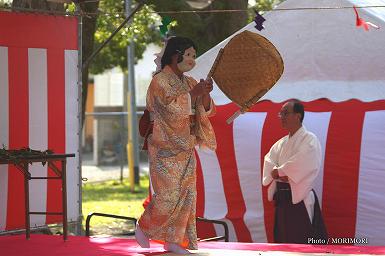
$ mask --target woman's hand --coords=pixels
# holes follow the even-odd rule
[[[213,80],[210,78],[209,78],[205,80],[206,86],[205,90],[206,94],[209,94],[213,89]]]
[[[211,100],[210,93],[213,89],[213,82],[211,78],[205,80],[205,92],[202,97],[202,102],[205,109],[205,111],[209,111],[211,107]]]
[[[200,96],[209,94],[213,89],[213,83],[211,79],[207,80],[200,79],[200,82],[193,87],[190,91],[190,94],[192,98],[195,98]]]

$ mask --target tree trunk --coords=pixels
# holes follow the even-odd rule
[[[91,55],[94,49],[94,35],[96,30],[96,26],[97,16],[87,16],[83,17],[82,46],[82,63],[84,63],[87,58]],[[84,124],[85,116],[85,110],[87,98],[88,89],[89,73],[89,68],[88,66],[83,69],[82,74],[82,124]],[[99,5],[99,0],[94,2],[88,2],[80,5],[83,12],[90,13],[96,13],[98,9]]]
[[[214,13],[207,17],[205,21],[207,25],[206,29],[201,30],[201,36],[207,36],[207,39],[210,46],[205,50],[208,50],[243,27],[247,24],[248,14],[247,10],[248,4],[248,0],[234,0],[230,1],[224,0],[217,0],[208,8],[215,10],[219,9],[238,10],[245,10],[242,12]]]
[[[247,14],[248,0],[215,0],[213,3],[203,10],[220,10],[227,9],[231,10],[235,9],[240,10],[245,10],[242,12],[214,13],[192,13],[170,14],[161,14],[161,16],[170,16],[172,19],[177,21],[178,25],[173,30],[176,35],[189,37],[197,44],[198,50],[198,55],[200,55],[208,50],[247,24],[248,12]],[[184,1],[164,0],[160,1],[154,0],[149,0],[148,2],[154,5],[157,12],[168,11],[190,10],[194,10]]]

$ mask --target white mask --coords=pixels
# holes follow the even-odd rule
[[[183,56],[183,60],[177,64],[178,69],[182,72],[187,72],[193,69],[196,63],[195,64],[196,53],[195,49],[193,47],[189,47],[191,48],[186,49]]]

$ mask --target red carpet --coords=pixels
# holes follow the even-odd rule
[[[68,241],[64,242],[61,236],[39,235],[31,235],[30,241],[26,240],[24,235],[16,236],[0,236],[0,256],[25,256],[29,255],[44,256],[52,255],[59,256],[97,256],[101,255],[106,256],[118,256],[122,255],[131,256],[141,256],[164,255],[166,254],[160,244],[151,244],[152,249],[142,249],[136,244],[135,240],[118,238],[92,238],[76,236],[70,236]],[[200,250],[194,253],[195,255],[229,255],[229,253],[218,253],[217,249],[234,251],[231,255],[265,255],[256,252],[278,251],[302,253],[355,254],[366,254],[385,255],[385,247],[369,246],[358,246],[330,245],[326,246],[318,245],[306,245],[272,244],[242,243],[208,242],[203,242],[198,245]],[[211,254],[212,251],[217,253]],[[200,253],[201,249],[204,253]],[[167,255],[172,255],[168,252]],[[279,253],[281,255],[286,253]],[[276,255],[277,253],[271,253]]]

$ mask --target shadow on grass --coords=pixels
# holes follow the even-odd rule
[[[83,202],[82,203],[83,221],[82,222],[84,228],[85,224],[85,220],[88,214],[95,212],[111,214],[139,218],[143,211],[142,203],[148,195],[149,189],[149,179],[147,175],[140,178],[140,186],[135,186],[135,192],[131,192],[129,183],[125,180],[122,184],[118,181],[110,181],[98,183],[89,183],[83,184],[82,193]],[[125,236],[124,234],[133,229],[134,225],[130,222],[124,220],[94,216],[90,223],[90,230],[92,235],[102,235]]]
[[[98,183],[83,184],[83,202],[96,201],[112,201],[110,200],[119,201],[143,200],[147,197],[148,193],[149,183],[149,178],[145,176],[140,178],[140,186],[135,185],[135,192],[131,192],[130,186],[127,181],[122,184],[117,181],[110,181]]]

